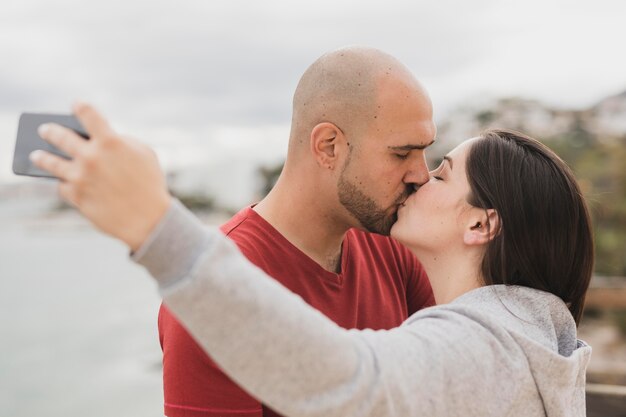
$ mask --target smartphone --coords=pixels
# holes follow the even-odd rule
[[[31,162],[29,158],[30,153],[36,150],[44,150],[62,157],[66,159],[71,159],[68,155],[63,152],[42,139],[39,135],[37,131],[40,125],[47,123],[55,123],[74,130],[77,134],[85,139],[89,139],[88,134],[78,120],[72,115],[67,115],[36,113],[22,113],[19,120],[17,136],[12,168],[15,175],[22,175],[38,177],[45,177],[54,178],[54,176],[48,172],[35,167]]]

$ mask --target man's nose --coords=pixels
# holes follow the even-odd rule
[[[405,176],[404,182],[408,184],[413,184],[417,186],[420,186],[426,183],[430,180],[429,170],[424,153],[422,153],[413,162]]]

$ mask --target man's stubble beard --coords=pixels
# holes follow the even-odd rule
[[[342,169],[337,185],[339,201],[359,222],[364,229],[370,232],[388,236],[393,225],[397,219],[397,209],[390,215],[388,211],[380,207],[372,198],[368,196],[354,184],[347,179],[346,170],[350,162],[349,157]],[[397,204],[402,203],[408,195],[408,192],[398,197]]]

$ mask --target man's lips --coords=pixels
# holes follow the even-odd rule
[[[400,203],[398,205],[399,208],[407,206],[407,205],[409,202],[408,200],[416,193],[414,192],[410,194]]]
[[[414,193],[410,193],[398,203],[398,206],[405,206],[408,200],[413,194]]]

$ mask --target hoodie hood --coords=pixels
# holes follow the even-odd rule
[[[546,416],[573,416],[585,409],[585,396],[586,370],[591,354],[591,347],[577,338],[575,321],[564,302],[553,294],[531,288],[515,286],[493,285],[469,292],[454,300],[452,304],[480,303],[516,341],[523,351],[527,359],[529,368],[545,410]]]

